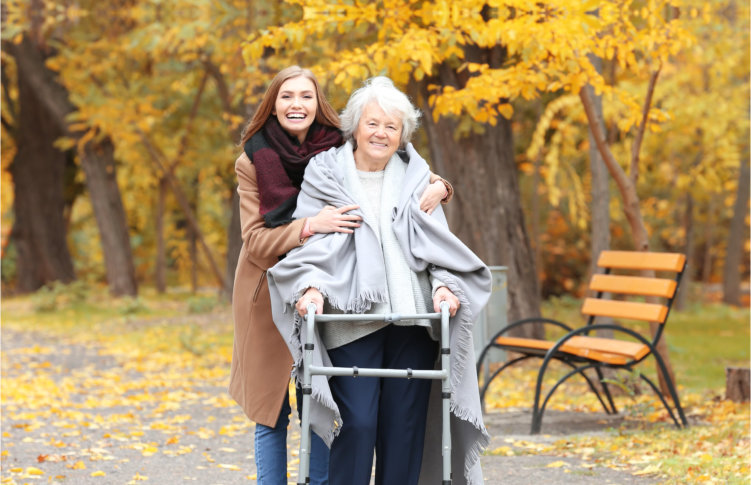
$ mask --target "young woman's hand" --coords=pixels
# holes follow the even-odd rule
[[[338,232],[347,233],[352,233],[354,228],[360,227],[361,216],[347,214],[350,210],[358,209],[359,205],[348,205],[337,208],[330,206],[326,206],[315,216],[309,218],[309,229],[313,234]]]
[[[449,302],[449,314],[454,317],[460,305],[459,299],[445,286],[440,286],[435,292],[433,298],[434,312],[441,312],[440,303],[444,301]]]
[[[420,198],[420,210],[425,212],[430,215],[435,209],[448,194],[448,192],[442,181],[439,179],[428,185]]]
[[[311,303],[316,304],[316,314],[322,314],[323,310],[323,297],[319,290],[311,287],[307,289],[300,299],[296,302],[295,308],[301,317],[305,317],[307,313],[307,306]]]

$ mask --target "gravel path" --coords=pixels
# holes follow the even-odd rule
[[[108,355],[99,348],[46,337],[33,333],[2,328],[2,424],[1,484],[41,483],[87,485],[102,484],[180,484],[223,485],[255,483],[252,441],[253,427],[226,393],[227,369],[198,371],[188,368],[142,368],[124,363],[122,356]],[[576,413],[547,413],[543,425],[544,435],[528,436],[530,416],[526,410],[487,414],[486,423],[493,438],[488,453],[482,459],[486,483],[523,485],[592,484],[623,484],[646,485],[656,483],[653,479],[634,476],[625,469],[612,469],[574,458],[557,456],[538,451],[551,442],[578,433],[603,433],[607,427],[618,425],[618,421],[603,415]],[[290,429],[290,484],[296,481],[298,428],[296,422]]]

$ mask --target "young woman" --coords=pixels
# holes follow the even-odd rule
[[[292,218],[306,165],[314,155],[342,144],[339,117],[324,96],[314,75],[309,70],[294,65],[279,72],[270,85],[259,107],[245,129],[242,140],[243,152],[236,161],[235,168],[238,178],[243,245],[236,269],[233,299],[235,333],[229,392],[255,424],[255,456],[259,485],[286,485],[286,437],[290,411],[288,388],[293,361],[287,346],[273,322],[266,271],[292,249],[303,245],[312,234],[337,232],[350,233],[360,226],[361,218],[349,213],[358,206],[325,207],[313,216],[296,220]],[[314,434],[311,449],[311,484],[326,484],[328,475],[328,448]],[[430,213],[441,201],[445,201],[451,196],[451,186],[433,174],[431,181],[420,200],[420,208]]]

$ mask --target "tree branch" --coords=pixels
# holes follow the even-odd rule
[[[615,159],[605,140],[605,135],[599,122],[597,113],[589,91],[586,86],[580,90],[579,95],[585,110],[591,132],[599,151],[608,170],[618,186],[624,206],[624,213],[631,227],[635,250],[646,251],[649,247],[649,239],[640,210],[638,197],[635,182],[629,178]]]
[[[4,116],[0,116],[0,122],[13,139],[16,139],[16,131],[15,126],[10,123]]]
[[[654,93],[656,83],[662,67],[661,65],[658,69],[651,74],[644,104],[642,111],[642,119],[632,146],[630,169],[630,175],[631,179],[635,184],[638,179],[639,170],[638,167],[640,147],[641,147],[648,120],[649,113]]]
[[[224,111],[228,114],[232,114],[234,111],[231,102],[231,97],[229,88],[225,80],[223,75],[217,66],[209,60],[207,59],[203,61],[207,71],[216,82],[220,100],[223,106]]]
[[[0,70],[0,77],[2,85],[3,91],[3,98],[5,102],[9,112],[13,120],[15,121],[18,119],[17,112],[17,103],[11,98],[10,93],[10,81],[7,75],[7,70],[4,68]]]
[[[171,173],[177,165],[182,159],[187,148],[187,141],[191,130],[192,124],[197,114],[198,109],[209,75],[208,71],[205,71],[200,83],[199,87],[193,102],[185,127],[184,133],[179,143],[179,150],[173,162],[168,166]]]
[[[629,184],[629,180],[627,175],[615,159],[606,141],[605,135],[602,129],[603,125],[587,87],[586,85],[580,90],[579,95],[585,111],[593,138],[608,170],[619,187],[622,194],[626,191]]]

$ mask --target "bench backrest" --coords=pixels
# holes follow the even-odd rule
[[[642,252],[632,251],[602,251],[598,259],[597,266],[604,269],[604,274],[595,274],[590,281],[590,289],[597,292],[597,296],[584,299],[582,313],[589,316],[589,324],[593,323],[596,317],[608,317],[641,321],[665,323],[686,265],[686,256],[679,253]],[[655,272],[674,274],[670,279],[655,275]],[[606,294],[620,295],[619,299],[604,298]],[[628,274],[612,274],[614,269]],[[636,301],[628,300],[636,296]]]

